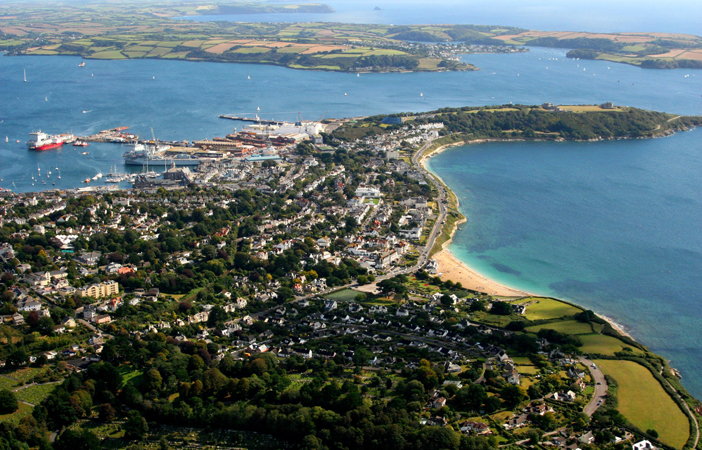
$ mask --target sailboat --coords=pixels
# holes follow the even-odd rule
[[[85,62],[81,62],[78,66],[79,67],[85,67]]]
[[[423,93],[420,93],[420,97],[423,97]]]
[[[26,69],[23,69],[24,73],[24,82],[27,82],[26,73]]]
[[[48,102],[48,97],[45,97],[45,102]]]
[[[250,80],[251,79],[250,76],[247,76],[247,79]]]
[[[347,93],[345,91],[344,95],[347,96]]]
[[[9,138],[6,136],[5,142],[8,143],[9,142]]]

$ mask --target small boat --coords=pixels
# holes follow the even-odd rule
[[[48,102],[48,97],[45,97],[45,102]]]
[[[423,97],[423,93],[420,93],[420,97]]]
[[[27,82],[26,73],[26,69],[23,69],[24,73],[24,82]]]
[[[79,67],[85,67],[85,62],[81,62],[78,66]]]
[[[344,93],[345,96],[347,96],[347,93]]]
[[[151,77],[152,80],[155,80],[157,78],[155,77]]]
[[[89,145],[90,144],[84,141],[76,140],[73,144],[74,147],[85,147]]]
[[[87,152],[82,152],[81,155],[87,155],[90,153],[86,151]]]
[[[360,77],[360,73],[357,73],[357,77]]]
[[[251,79],[250,76],[247,76],[247,79],[250,80]]]
[[[5,142],[8,143],[9,142],[9,138],[6,136]]]
[[[95,175],[92,179],[93,180],[97,180],[101,178],[102,178],[103,175],[100,171],[99,173]]]

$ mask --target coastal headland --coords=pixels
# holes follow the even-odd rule
[[[459,209],[458,201],[440,177],[428,171],[426,164],[428,159],[453,147],[490,142],[502,142],[532,140],[558,140],[564,137],[538,136],[530,133],[528,138],[503,135],[499,138],[488,138],[467,134],[448,134],[421,148],[413,159],[440,184],[449,190],[449,198],[454,198],[449,203],[449,208],[457,218],[450,224],[443,224],[445,238],[441,244],[433,246],[432,257],[436,263],[436,271],[442,280],[460,284],[464,287],[516,304],[533,304],[537,296],[505,286],[478,273],[454,256],[447,247],[451,242],[458,226],[466,221]],[[677,402],[680,410],[670,412],[677,415],[680,422],[679,412],[683,411],[690,421],[690,427],[684,433],[690,437],[685,446],[698,445],[700,436],[699,425],[700,416],[694,408],[695,400],[689,405],[683,398],[691,399],[687,393],[679,396],[671,390],[670,380],[657,379],[659,385],[651,385],[645,389],[652,394],[660,386]],[[599,314],[598,318],[610,329],[609,335],[633,344],[635,340],[613,319]],[[556,106],[544,104],[543,109],[581,113],[610,110],[611,104],[596,106]],[[626,367],[601,359],[604,370],[615,378],[627,382],[621,377],[624,370],[642,368],[636,364]],[[653,133],[647,136],[651,138],[666,136],[677,131],[660,124],[652,128]],[[660,416],[652,422],[650,416],[646,418],[642,416],[634,419],[637,424],[670,421],[670,417]],[[569,326],[563,327],[555,322],[544,327],[576,334],[579,333]],[[643,136],[591,136],[587,140],[639,138]],[[678,371],[669,367],[661,370],[661,373],[668,373],[670,379],[678,376]],[[696,119],[679,129],[686,130],[701,123]],[[509,107],[490,109],[489,112],[510,112],[513,108]],[[639,415],[637,406],[627,412],[630,418]],[[662,120],[669,124],[679,118],[672,115]],[[477,322],[495,325],[492,321],[479,318]],[[684,432],[680,429],[669,435],[669,439]],[[627,388],[637,390],[642,388],[639,384],[635,389],[636,382]],[[550,300],[567,305],[571,304],[559,299]],[[628,399],[626,404],[635,404],[634,399]],[[636,344],[639,349],[647,351],[643,346]],[[617,356],[622,357],[621,353],[614,351]],[[682,440],[678,440],[678,446],[682,446]],[[625,109],[615,108],[622,113]]]

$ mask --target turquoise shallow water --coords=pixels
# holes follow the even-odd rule
[[[634,337],[669,359],[683,373],[685,386],[698,397],[702,396],[702,346],[700,342],[702,277],[702,234],[698,231],[702,218],[702,155],[700,151],[701,129],[661,139],[598,142],[594,143],[493,143],[453,148],[430,159],[427,167],[442,178],[458,197],[468,221],[457,233],[450,249],[457,257],[479,272],[504,284],[534,293],[567,299],[613,318],[624,326]]]

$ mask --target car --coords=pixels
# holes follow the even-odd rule
[[[601,382],[598,382],[595,384],[600,385],[601,385]]]

